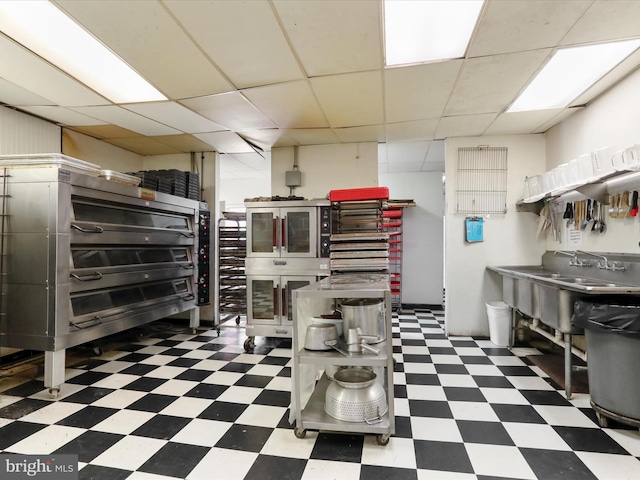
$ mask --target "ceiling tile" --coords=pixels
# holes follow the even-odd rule
[[[380,2],[355,0],[327,1],[304,1],[276,0],[274,5],[291,43],[307,74],[311,77],[332,74],[380,69],[382,65],[382,53],[380,9]]]
[[[38,105],[53,105],[53,102],[33,93],[26,89],[2,78],[0,78],[0,102],[9,105],[21,106]]]
[[[589,6],[590,2],[582,0],[542,0],[530,1],[492,0],[487,3],[479,22],[467,53],[467,58],[553,47],[557,45]]]
[[[444,174],[445,168],[445,162],[443,161],[444,162],[439,162],[429,163],[425,162],[421,167],[420,171],[425,172],[443,172]]]
[[[186,32],[178,25],[164,6],[158,1],[140,1],[120,0],[98,1],[59,0],[55,2],[134,68],[171,99],[185,98],[229,91],[234,88],[191,40]]]
[[[230,92],[227,93],[182,100],[181,103],[190,109],[215,122],[231,130],[264,129],[277,127],[272,121],[252,104],[240,92]]]
[[[436,131],[436,139],[443,139],[448,137],[469,136],[478,136],[482,134],[495,118],[498,114],[481,114],[477,115],[471,115],[447,117],[443,117],[440,122]]]
[[[484,133],[488,135],[501,135],[530,133],[534,132],[537,128],[557,115],[563,109],[555,109],[551,110],[543,110],[523,112],[506,112],[499,115],[488,128]]]
[[[212,147],[206,143],[197,138],[192,135],[186,134],[181,134],[179,135],[157,136],[152,138],[158,142],[166,145],[182,152],[207,152],[212,151]]]
[[[108,101],[79,82],[73,79],[50,64],[0,33],[0,77],[46,99],[48,104],[52,103],[63,106],[92,105],[106,105]]]
[[[445,142],[442,140],[438,140],[430,143],[429,149],[425,160],[425,164],[431,163],[444,164],[445,158]]]
[[[491,56],[465,60],[458,79],[445,109],[445,116],[484,113],[498,113],[514,100],[553,50],[547,49],[533,51]]]
[[[317,129],[292,129],[287,131],[287,136],[293,140],[298,145],[310,145],[331,144],[335,144],[339,143],[338,138],[332,129],[319,128]]]
[[[346,143],[375,142],[384,142],[385,140],[384,125],[373,125],[369,126],[340,128],[335,128],[334,132],[341,142]]]
[[[379,143],[378,146],[378,163],[386,163],[388,162],[387,149],[387,144],[385,143]]]
[[[73,110],[106,122],[112,123],[140,134],[149,136],[177,134],[182,132],[170,127],[154,121],[115,105],[107,106],[73,107]]]
[[[264,129],[262,130],[241,130],[237,132],[241,137],[265,151],[269,151],[274,146],[282,141],[287,142],[287,141],[292,142],[292,140],[286,138],[285,130],[277,129]]]
[[[255,153],[238,153],[232,154],[233,158],[234,158],[251,169],[259,171],[266,171],[270,172],[271,168],[271,158],[269,154],[264,157],[259,154],[254,152]]]
[[[106,124],[104,125],[97,125],[81,126],[75,125],[67,128],[98,138],[110,138],[114,139],[116,138],[139,137],[138,133],[114,125]]]
[[[383,122],[382,85],[382,77],[380,71],[373,71],[311,78],[311,83],[316,96],[332,127],[347,127],[379,124]]]
[[[533,133],[543,133],[558,123],[577,112],[583,109],[585,107],[576,107],[574,108],[568,108],[561,111],[555,116],[537,128]]]
[[[144,156],[159,155],[164,155],[182,153],[178,150],[157,141],[151,137],[140,136],[138,137],[106,139],[104,141]]]
[[[560,45],[573,45],[579,43],[590,43],[614,40],[630,37],[640,37],[640,3],[636,0],[596,0],[561,41]]]
[[[433,139],[439,121],[438,117],[433,119],[419,120],[407,122],[391,123],[386,123],[386,140],[389,142],[400,141],[423,140],[429,140]]]
[[[421,164],[425,159],[431,142],[425,141],[420,142],[393,142],[387,143],[387,156],[390,166],[396,163],[402,163],[406,164],[411,163],[417,163]]]
[[[303,74],[290,48],[271,7],[270,2],[260,1],[230,1],[170,0],[163,2],[190,35],[238,89],[299,79],[303,79]],[[198,74],[193,71],[189,74]]]
[[[200,133],[225,130],[225,128],[198,114],[180,104],[173,102],[150,102],[146,103],[122,105],[123,107],[148,118],[172,127],[185,133]]]
[[[66,108],[57,106],[25,106],[20,109],[31,113],[63,125],[72,126],[84,126],[107,125],[107,123]]]
[[[385,118],[387,122],[394,123],[434,118],[439,117],[443,111],[463,62],[459,60],[420,65],[385,69],[384,73],[385,83],[385,103],[386,107]]]
[[[307,80],[301,80],[241,90],[243,95],[281,128],[305,128],[328,127],[329,125],[315,97]]]
[[[223,153],[253,153],[256,151],[238,135],[234,132],[226,131],[219,132],[196,134],[194,136],[211,146],[217,151]]]

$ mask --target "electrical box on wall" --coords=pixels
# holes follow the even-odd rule
[[[285,183],[287,187],[297,187],[301,186],[301,172],[297,170],[293,170],[291,171],[286,171],[285,174]]]

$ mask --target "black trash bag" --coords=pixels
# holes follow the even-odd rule
[[[571,319],[571,323],[576,326],[588,330],[620,334],[627,336],[632,336],[640,338],[640,297],[623,298],[619,297],[600,297],[598,301],[578,299],[574,304],[574,311]]]

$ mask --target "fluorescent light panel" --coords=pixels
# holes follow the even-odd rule
[[[127,103],[166,100],[168,99],[145,80],[128,65],[50,2],[41,0],[17,1],[1,0],[0,5],[0,31],[115,103]]]
[[[483,0],[384,0],[385,42],[385,60],[387,66],[420,63],[463,57],[482,8]]]
[[[640,46],[640,39],[626,41],[566,48],[558,50],[551,59],[509,108],[508,112],[540,110],[566,107],[572,101],[594,84]]]

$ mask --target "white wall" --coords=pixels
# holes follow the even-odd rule
[[[61,131],[60,127],[52,123],[44,121],[38,118],[4,107],[0,107],[0,155],[46,153],[61,153]]]
[[[445,265],[446,311],[446,328],[449,335],[469,335],[488,336],[489,330],[485,305],[487,301],[502,299],[501,278],[486,271],[488,265],[538,264],[546,248],[546,240],[536,238],[537,221],[538,217],[530,213],[516,211],[515,203],[522,198],[524,177],[539,174],[545,170],[545,139],[543,135],[516,135],[510,136],[450,138],[445,141],[446,173]],[[456,175],[458,147],[474,147],[479,145],[508,148],[507,214],[501,215],[484,215],[484,242],[466,243],[464,239],[464,220],[467,215],[455,213]]]
[[[144,157],[116,146],[107,143],[97,139],[68,129],[64,129],[62,140],[62,151],[65,155],[99,165],[102,168],[116,171],[124,173],[138,171],[142,169],[143,161]]]
[[[270,176],[266,175],[264,178],[224,179],[220,179],[220,199],[224,204],[224,211],[242,211],[244,208],[244,202],[246,198],[267,197],[271,197],[271,183]]]
[[[402,303],[409,304],[442,305],[444,249],[443,241],[444,215],[444,197],[443,172],[414,172],[410,173],[379,173],[379,185],[389,187],[390,198],[402,200],[413,199],[417,206],[403,209],[403,232]]]
[[[310,199],[315,198],[325,198],[330,190],[378,186],[378,148],[376,142],[309,146],[298,147],[298,170],[302,172],[302,185],[294,190],[294,195]],[[288,196],[290,191],[285,182],[285,171],[293,170],[295,147],[272,148],[271,157],[272,164],[271,173],[271,189],[272,195]]]
[[[607,146],[621,149],[640,143],[640,71],[639,69],[614,88],[593,102],[586,108],[574,114],[547,132],[547,168],[551,169],[561,163],[565,163],[582,154]],[[638,253],[638,242],[640,238],[640,223],[636,217],[608,218],[606,233],[602,235],[583,233],[578,243],[570,243],[566,234],[560,244],[549,239],[546,246],[550,250],[562,249],[567,250],[583,249],[588,251]],[[624,187],[640,191],[640,180],[636,186]],[[618,193],[613,188],[609,193]]]

